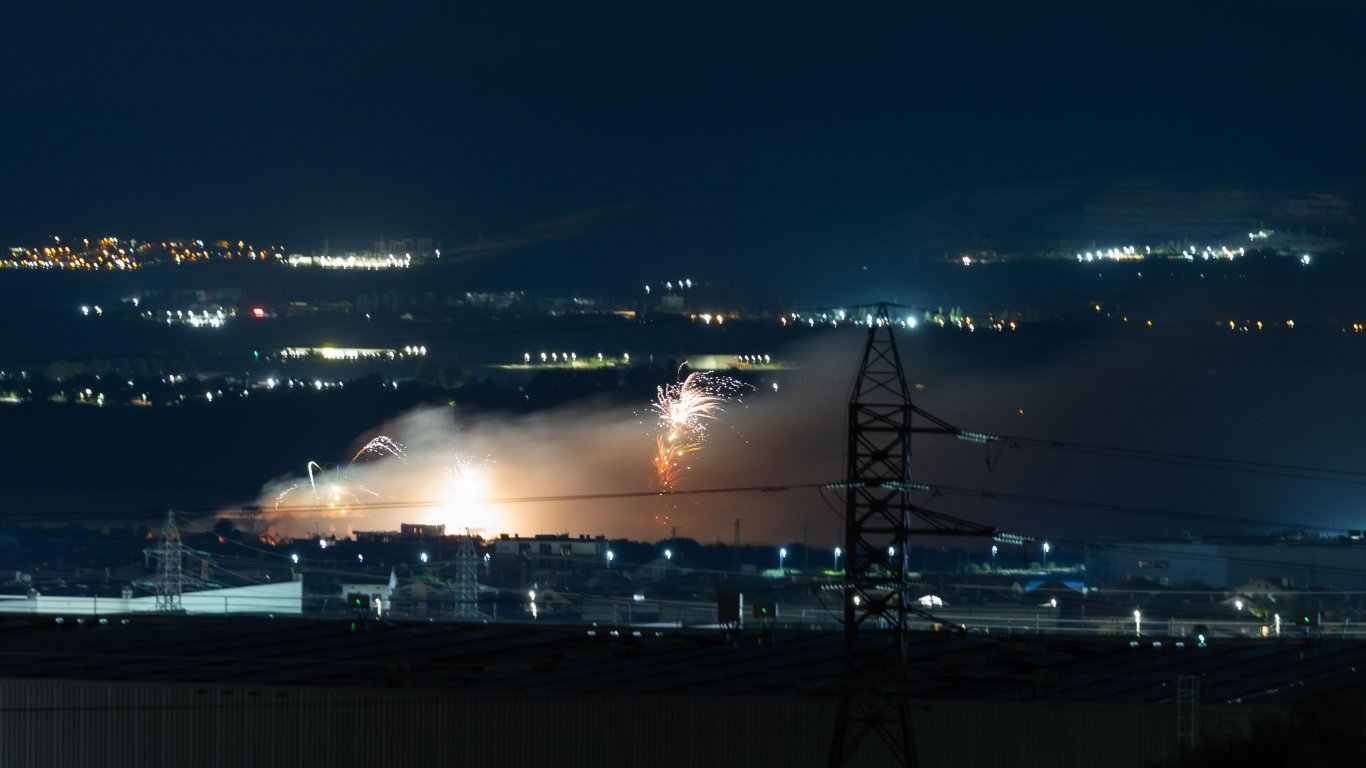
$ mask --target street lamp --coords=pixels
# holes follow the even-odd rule
[[[784,564],[785,559],[788,553],[786,548],[780,548],[779,552],[780,560],[780,571],[783,570]]]
[[[429,559],[428,553],[424,551],[420,553],[420,559],[422,563],[427,563]]]
[[[998,552],[998,546],[993,544],[991,548],[992,566],[992,570],[995,571],[995,565]]]
[[[1141,610],[1135,609],[1133,613],[1136,637],[1141,637]]]
[[[615,556],[614,552],[611,550],[606,551],[607,568],[610,569]]]
[[[665,556],[667,560],[671,560],[672,556],[672,553],[670,549],[666,549],[664,552],[664,556]]]
[[[1046,569],[1047,563],[1047,557],[1051,550],[1051,545],[1045,541],[1042,545],[1043,560],[1043,564]]]
[[[1239,616],[1241,616],[1241,612],[1244,607],[1244,602],[1240,599],[1236,599],[1234,603],[1235,607],[1239,613]]]
[[[838,566],[840,557],[842,553],[841,547],[836,546],[834,549],[834,561],[833,570],[838,570],[839,566]]]

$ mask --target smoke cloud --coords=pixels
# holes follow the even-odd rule
[[[815,490],[778,490],[788,485],[837,480],[842,466],[843,404],[856,362],[846,344],[824,345],[792,353],[793,372],[773,377],[728,403],[709,427],[703,449],[688,457],[676,495],[652,496],[657,416],[649,402],[627,403],[596,399],[529,415],[461,415],[456,407],[422,407],[358,436],[354,450],[381,434],[405,446],[402,457],[373,452],[348,461],[315,467],[312,475],[289,475],[266,484],[257,500],[282,535],[298,536],[334,533],[341,537],[360,530],[396,530],[401,523],[445,524],[449,533],[468,529],[483,535],[553,533],[587,534],[653,540],[677,534],[705,541],[730,540],[738,517],[745,541],[799,541],[806,525],[812,542],[834,541],[839,521]],[[688,494],[698,489],[767,486],[769,491]],[[643,495],[610,499],[614,493]]]

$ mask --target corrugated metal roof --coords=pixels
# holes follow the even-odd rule
[[[257,617],[230,618],[142,617],[100,625],[36,619],[6,621],[0,641],[0,677],[198,682],[363,688],[457,689],[470,692],[504,692],[653,694],[798,695],[833,691],[842,668],[842,637],[836,632],[791,632],[724,636],[719,632],[493,624],[316,621]],[[1170,700],[1177,675],[1201,675],[1207,701],[1263,700],[1276,704],[1303,696],[1305,683],[1366,671],[1366,644],[1282,639],[1223,641],[1206,648],[1145,639],[1133,648],[1129,639],[1039,637],[1024,641],[950,633],[914,634],[909,653],[915,696],[925,698],[970,698],[1151,703]]]

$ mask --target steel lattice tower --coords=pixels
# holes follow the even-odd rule
[[[1177,747],[1182,750],[1193,750],[1198,742],[1200,726],[1200,698],[1201,678],[1195,675],[1178,675],[1176,704],[1177,716]]]
[[[156,603],[156,610],[160,612],[183,612],[181,597],[184,589],[183,556],[188,548],[180,542],[173,511],[168,511],[158,546],[149,552],[157,558],[157,571],[155,583]]]
[[[468,533],[458,543],[456,555],[456,570],[455,589],[456,605],[454,614],[456,618],[471,619],[479,619],[478,598],[478,570],[477,555],[474,544],[474,537]]]
[[[879,304],[869,319],[868,336],[849,407],[845,519],[844,636],[844,681],[828,763],[833,768],[843,765],[871,731],[880,735],[901,766],[919,765],[907,693],[906,646],[909,617],[913,612],[907,580],[913,507],[910,500],[911,435],[916,432],[955,433],[956,429],[913,406],[886,304]],[[931,423],[921,428],[912,423],[917,415]]]

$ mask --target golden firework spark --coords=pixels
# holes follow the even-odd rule
[[[722,413],[726,404],[736,398],[745,385],[732,378],[716,375],[712,372],[691,372],[677,382],[657,388],[657,397],[651,408],[657,414],[658,428],[655,456],[652,461],[656,472],[655,479],[656,488],[661,494],[677,490],[683,472],[688,468],[684,463],[687,457],[701,450],[706,438],[708,425]]]

